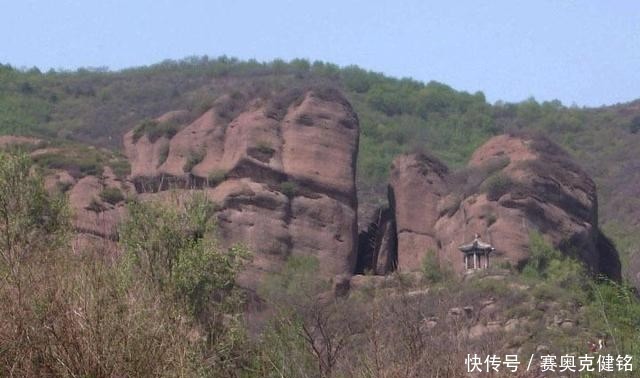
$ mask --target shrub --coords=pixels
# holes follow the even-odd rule
[[[94,198],[92,198],[90,202],[85,208],[86,210],[91,211],[97,213],[95,214],[100,213],[106,210],[106,208],[98,199]]]
[[[250,156],[258,160],[263,162],[267,162],[271,159],[275,152],[275,151],[270,142],[264,141],[259,141],[255,147],[252,147],[247,151]]]
[[[314,256],[290,256],[281,272],[277,274],[270,275],[260,289],[261,294],[273,301],[279,303],[284,303],[288,302],[290,305],[297,304],[289,302],[293,298],[297,299],[300,296],[308,298],[313,295],[329,288],[328,283],[314,278],[319,268],[319,261]]]
[[[486,220],[487,226],[488,227],[489,227],[494,224],[497,220],[497,216],[495,214],[492,214],[488,215]]]
[[[100,197],[103,201],[114,205],[124,200],[125,196],[119,188],[113,187],[107,187],[100,192]]]
[[[314,123],[313,117],[311,115],[307,114],[301,114],[296,120],[296,122],[302,125],[308,126],[312,126]]]
[[[170,139],[177,134],[180,129],[180,120],[171,119],[167,121],[161,122],[151,119],[145,119],[133,129],[133,140],[135,144],[142,136],[146,134],[151,142],[154,142],[160,138],[163,137]]]
[[[556,250],[542,238],[541,234],[535,233],[530,233],[529,252],[530,255],[526,265],[524,267],[522,273],[526,276],[534,278],[546,278],[548,275],[548,269],[552,261],[557,260],[562,260],[562,256],[561,252]]]
[[[195,117],[199,117],[211,109],[214,99],[210,97],[206,96],[204,98],[198,97],[194,104],[191,105],[192,110],[191,111]]]
[[[286,181],[279,184],[279,191],[288,197],[293,197],[297,194],[298,190],[298,186],[295,182],[291,181]]]
[[[503,280],[498,280],[486,278],[479,277],[473,289],[474,290],[484,295],[491,294],[503,296],[509,294],[513,293],[512,289],[508,285],[508,283]]]
[[[271,143],[267,141],[262,140],[258,142],[256,146],[257,150],[263,154],[266,154],[271,155],[275,151]]]
[[[59,193],[65,193],[70,190],[73,186],[73,183],[66,181],[60,181],[56,182],[56,189],[57,189]]]
[[[299,104],[303,100],[305,91],[301,88],[296,87],[280,92],[271,98],[265,109],[265,116],[280,121],[283,119],[286,114],[289,107],[293,104]]]
[[[640,344],[638,338],[638,330],[640,326],[640,302],[638,301],[636,289],[626,283],[617,283],[608,279],[603,278],[598,281],[590,283],[591,301],[588,305],[587,310],[590,326],[604,334],[610,336],[612,344],[617,348],[624,351],[630,351],[637,356],[640,351]]]
[[[130,164],[128,160],[124,158],[122,158],[113,161],[109,163],[109,165],[112,169],[114,173],[119,179],[123,179],[127,177],[131,172],[131,168]]]
[[[148,131],[149,141],[154,142],[160,138],[165,137],[169,139],[173,138],[178,132],[180,129],[179,124],[174,120],[158,123]]]
[[[215,186],[219,184],[225,180],[227,172],[224,170],[218,170],[211,172],[208,176],[208,185]]]
[[[175,304],[178,310],[183,309],[194,324],[199,338],[198,349],[192,350],[192,358],[199,360],[200,376],[233,376],[247,357],[244,349],[245,337],[241,323],[242,296],[235,282],[236,275],[248,256],[247,250],[240,246],[234,246],[226,250],[220,247],[216,238],[214,215],[215,205],[201,193],[192,197],[177,207],[159,203],[149,203],[131,202],[128,207],[129,216],[122,226],[120,239],[126,255],[125,269],[128,280],[138,279],[159,295],[159,301]]]
[[[211,299],[215,289],[231,295],[234,285],[235,275],[247,256],[247,251],[240,247],[235,247],[228,251],[224,251],[219,247],[215,238],[214,205],[203,195],[196,195],[190,199],[179,209],[155,203],[131,202],[128,206],[129,216],[121,229],[121,242],[127,254],[131,269],[157,288],[172,295],[177,300],[186,300],[189,307],[196,315],[210,310],[209,305],[227,306],[231,303],[212,303]]]
[[[429,249],[422,260],[422,268],[423,278],[426,282],[433,283],[439,283],[447,280],[451,278],[452,272],[444,267],[442,267],[435,251]]]
[[[237,249],[224,253],[204,247],[205,243],[195,242],[189,233],[184,234],[180,257],[174,270],[174,283],[162,288],[147,284],[137,265],[104,258],[111,254],[95,246],[85,246],[80,254],[68,246],[66,236],[70,230],[69,215],[63,198],[51,198],[44,189],[42,179],[29,172],[31,163],[26,156],[11,156],[0,154],[0,216],[9,221],[0,228],[0,256],[0,295],[2,299],[0,333],[0,376],[49,376],[230,376],[243,354],[240,350],[243,340],[231,301],[223,294],[231,292],[237,266],[234,256],[240,256]],[[218,315],[229,315],[229,320],[223,323],[210,312],[199,318],[193,316],[193,298],[197,300],[200,289],[208,304],[217,289],[216,304],[225,304],[229,307],[218,306]],[[145,234],[146,227],[130,230],[142,239],[125,239],[143,250],[172,248],[154,233]],[[205,205],[191,204],[188,211],[190,229],[201,227],[207,214]],[[163,225],[164,211],[151,217],[135,218],[133,225],[153,227],[157,224]],[[181,299],[174,299],[173,294],[186,299],[186,309]],[[129,257],[126,262],[135,262]]]
[[[77,150],[70,149],[60,152],[55,152],[45,153],[37,156],[33,159],[37,164],[44,168],[67,170],[74,178],[80,178],[89,175],[99,176],[103,174],[103,158],[99,152],[93,149],[87,148],[82,148]]]
[[[331,377],[338,368],[337,361],[345,356],[345,349],[362,332],[357,320],[352,317],[357,302],[339,298],[328,300],[321,299],[331,287],[330,282],[321,279],[318,274],[319,262],[314,256],[289,256],[283,269],[278,273],[270,275],[265,281],[259,292],[273,307],[277,314],[267,328],[267,343],[260,343],[259,365],[268,371],[290,372],[292,376],[314,376]],[[291,346],[297,346],[294,351]]]
[[[132,376],[145,377],[169,375],[174,376],[192,376],[196,374],[196,357],[201,344],[188,339],[191,328],[182,316],[176,316],[176,308],[170,303],[158,300],[160,296],[134,280],[124,283],[120,265],[104,259],[106,252],[98,249],[87,248],[76,254],[69,248],[32,249],[40,257],[28,262],[28,280],[23,282],[21,298],[14,296],[4,282],[0,290],[3,300],[0,310],[3,320],[0,330],[0,346],[4,352],[0,355],[0,375],[40,376],[44,375],[59,376]],[[18,331],[24,326],[29,332]],[[185,359],[186,354],[193,359]]]
[[[163,143],[160,148],[159,153],[158,163],[157,165],[158,167],[166,162],[167,159],[170,151],[170,145],[167,141],[167,143]]]
[[[534,298],[536,298],[540,300],[549,301],[555,300],[559,298],[560,293],[556,287],[547,283],[540,283],[534,287],[531,292]]]
[[[133,131],[132,135],[134,143],[138,141],[143,135],[147,134],[158,125],[158,121],[150,119],[145,119],[134,128]]]
[[[640,116],[635,116],[632,120],[629,125],[629,131],[634,134],[637,134],[640,130]]]
[[[487,194],[487,198],[491,201],[496,201],[505,194],[509,192],[515,185],[512,179],[508,176],[502,173],[497,173],[489,177],[483,184],[485,190]]]
[[[243,93],[239,91],[234,91],[228,96],[222,96],[214,102],[213,107],[216,111],[217,116],[223,120],[229,122],[239,114],[244,108],[246,104],[247,99]]]
[[[548,243],[537,233],[530,234],[530,242],[529,246],[530,256],[527,263],[522,270],[522,274],[527,278],[545,282],[554,287],[561,287],[569,291],[571,297],[576,300],[584,300],[579,297],[584,295],[589,280],[585,269],[582,263],[571,257],[565,255],[560,251],[555,249]]]
[[[7,267],[3,264],[21,258],[20,255],[28,253],[30,249],[42,247],[53,247],[65,238],[69,220],[66,203],[62,197],[50,197],[45,190],[42,178],[30,171],[31,161],[26,154],[9,154],[0,152],[0,216],[3,220],[0,230],[0,235],[3,241],[0,245],[0,255],[3,259],[0,263],[0,271],[6,272]]]
[[[193,150],[189,152],[188,156],[183,168],[184,172],[191,172],[192,169],[204,159],[205,155],[205,151],[203,150],[199,150],[195,151]]]
[[[500,171],[510,163],[510,159],[507,157],[494,157],[477,167],[470,168],[468,167],[457,170],[447,177],[447,180],[455,190],[456,194],[464,198],[476,193],[480,190],[486,190],[488,180],[502,174]]]

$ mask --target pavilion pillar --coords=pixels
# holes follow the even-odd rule
[[[473,254],[474,258],[474,269],[478,269],[478,261],[477,254],[475,253]]]

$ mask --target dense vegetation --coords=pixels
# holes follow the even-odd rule
[[[464,281],[453,278],[431,253],[427,254],[421,276],[399,274],[355,287],[349,296],[333,297],[330,283],[316,278],[317,261],[310,257],[292,257],[281,272],[269,276],[258,292],[273,311],[259,331],[248,331],[242,309],[247,299],[235,284],[235,275],[249,256],[241,246],[223,250],[216,241],[212,204],[203,196],[195,195],[176,207],[153,202],[128,204],[129,216],[121,231],[122,255],[114,256],[95,247],[76,253],[70,246],[69,216],[64,198],[48,195],[28,156],[0,153],[0,290],[2,323],[0,327],[0,374],[8,376],[91,376],[342,377],[402,377],[466,375],[464,360],[467,353],[496,354],[517,351],[521,356],[545,351],[552,354],[589,353],[585,340],[607,338],[609,354],[630,354],[636,364],[640,355],[640,303],[627,286],[588,276],[580,263],[551,248],[539,235],[531,235],[531,260],[522,272],[488,271]],[[463,333],[475,323],[484,330],[498,317],[517,321],[520,326],[495,332]],[[557,326],[557,316],[571,318],[572,327]]]
[[[236,273],[249,254],[238,246],[225,251],[217,245],[212,228],[212,204],[202,197],[196,196],[179,208],[150,203],[130,202],[128,219],[121,234],[122,256],[114,256],[99,246],[84,248],[78,254],[72,246],[71,231],[66,201],[63,197],[50,197],[44,189],[42,179],[31,170],[32,160],[25,156],[0,153],[0,236],[0,294],[3,323],[0,327],[0,376],[88,376],[99,377],[122,376],[232,376],[238,369],[239,361],[247,358],[238,352],[245,334],[240,324],[240,294],[234,283]]]

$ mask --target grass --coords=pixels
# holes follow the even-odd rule
[[[150,119],[145,119],[133,129],[133,141],[137,142],[143,135],[147,135],[151,143],[163,137],[170,139],[177,134],[180,129],[180,125],[177,121],[173,120],[162,122]]]
[[[213,172],[211,172],[208,176],[208,184],[212,186],[216,186],[222,182],[226,179],[227,172],[223,170],[217,170]]]
[[[165,163],[168,157],[170,150],[170,145],[169,143],[165,143],[161,145],[159,153],[159,157],[157,166],[159,167],[161,165]]]
[[[193,150],[188,153],[187,159],[185,163],[183,168],[184,172],[191,172],[192,169],[204,159],[206,152],[203,150]]]
[[[44,168],[66,170],[75,178],[80,178],[88,175],[101,176],[107,158],[97,150],[85,147],[81,147],[60,151],[49,152],[38,155],[34,158],[35,163]]]
[[[155,128],[158,124],[158,122],[154,120],[149,119],[145,119],[134,128],[133,131],[132,135],[133,137],[133,141],[136,142],[144,135],[148,133],[151,129]]]
[[[301,114],[296,120],[296,122],[302,125],[309,126],[313,126],[314,122],[313,117],[307,114]]]
[[[89,204],[85,209],[93,212],[97,214],[102,212],[106,210],[105,206],[97,199],[96,198],[92,198]]]
[[[272,155],[275,151],[271,143],[270,142],[261,140],[256,145],[257,150],[261,153],[267,155]]]
[[[298,190],[298,186],[295,182],[291,181],[286,181],[279,184],[279,191],[285,195],[286,196],[291,198],[295,196],[297,194]]]
[[[508,176],[502,173],[495,173],[486,179],[486,180],[483,184],[483,188],[487,195],[487,198],[491,201],[496,201],[505,194],[509,192],[516,186],[515,182]]]
[[[121,190],[118,188],[112,187],[108,187],[103,189],[100,194],[100,198],[105,202],[109,203],[113,205],[123,201],[125,197]]]
[[[108,164],[111,168],[116,176],[120,179],[124,179],[131,174],[131,167],[129,161],[125,158],[119,158],[117,159],[111,160]]]

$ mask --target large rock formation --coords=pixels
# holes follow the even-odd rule
[[[389,189],[389,198],[391,207],[395,210],[395,219],[397,231],[398,249],[403,254],[398,254],[398,268],[405,271],[418,270],[425,252],[429,250],[437,251],[439,247],[435,232],[435,225],[439,217],[437,207],[442,197],[447,194],[446,175],[448,171],[446,167],[436,159],[428,157],[423,154],[402,155],[395,159],[392,165]]]
[[[397,266],[402,271],[419,270],[421,262],[428,250],[438,253],[440,262],[459,272],[464,271],[463,258],[458,246],[472,240],[474,234],[478,234],[497,249],[492,255],[493,264],[508,263],[514,266],[522,266],[529,257],[529,236],[534,230],[540,233],[555,247],[584,261],[594,272],[606,274],[616,279],[620,277],[620,263],[616,250],[598,228],[596,184],[560,148],[545,138],[522,135],[502,135],[491,139],[474,153],[466,169],[453,173],[447,173],[447,169],[435,159],[418,154],[400,156],[393,162],[389,191],[398,237],[397,250],[377,254],[397,255]]]
[[[253,261],[247,271],[241,275],[241,284],[254,289],[265,272],[276,271],[290,255],[305,255],[318,257],[321,273],[326,277],[353,272],[356,258],[357,219],[356,210],[355,171],[359,132],[358,118],[348,103],[338,92],[330,90],[313,90],[282,94],[268,101],[226,96],[218,100],[211,109],[188,125],[176,127],[175,117],[180,117],[181,113],[172,113],[152,123],[150,127],[173,130],[166,132],[133,130],[124,136],[125,149],[132,166],[131,178],[139,192],[158,192],[171,187],[202,188],[220,207],[218,214],[219,231],[224,245],[243,242],[253,251]]]

